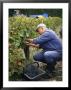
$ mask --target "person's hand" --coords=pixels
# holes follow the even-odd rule
[[[27,39],[26,41],[30,43],[34,42],[33,41],[33,39]]]
[[[29,46],[30,43],[26,41],[25,44]]]

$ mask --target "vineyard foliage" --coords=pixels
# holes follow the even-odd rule
[[[43,20],[43,23],[47,25],[47,28],[51,28],[52,29],[59,35],[59,33],[61,26],[62,23],[61,18],[57,17],[40,18],[36,19],[38,18],[33,18],[21,16],[16,16],[12,17],[9,17],[9,29],[8,33],[9,37],[9,79],[12,80],[16,80],[21,76],[18,76],[22,73],[25,66],[25,56],[23,50],[24,44],[22,43],[24,43],[26,38],[34,38],[38,36],[38,35],[35,31],[36,28],[38,24],[40,24]],[[32,57],[32,53],[30,53],[31,55]]]

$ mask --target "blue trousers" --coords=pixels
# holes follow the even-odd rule
[[[46,52],[42,51],[40,52],[38,52],[33,56],[34,60],[46,63],[49,64],[47,63],[51,63],[55,62],[62,57],[61,53],[60,53],[56,51],[44,51]]]

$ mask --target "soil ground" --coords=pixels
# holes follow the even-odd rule
[[[56,62],[58,63],[56,64],[54,73],[53,73],[49,78],[47,74],[43,75],[43,76],[36,80],[34,81],[62,81],[62,61],[58,61],[60,62]],[[40,64],[40,68],[43,69],[44,69],[45,65],[46,64],[40,63],[38,64]],[[23,78],[20,79],[23,81],[29,81],[27,80],[23,77]],[[31,81],[31,80],[30,79],[30,81]]]

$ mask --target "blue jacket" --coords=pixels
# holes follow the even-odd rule
[[[39,44],[39,45],[43,50],[47,51],[51,51],[55,50],[58,51],[62,51],[62,45],[61,41],[54,31],[52,30],[46,29],[46,31],[41,35],[35,39],[33,41],[34,44]]]

